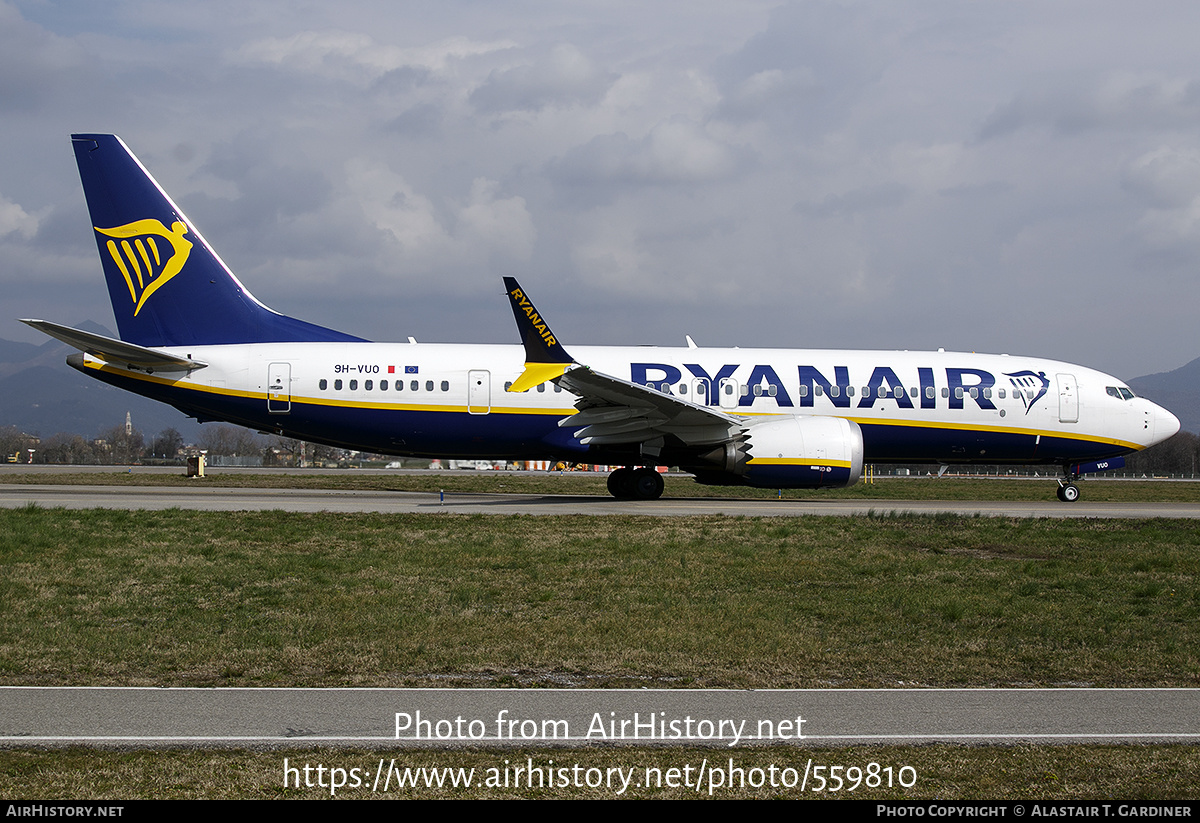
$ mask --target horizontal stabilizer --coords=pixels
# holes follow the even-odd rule
[[[48,335],[80,350],[109,362],[121,362],[145,371],[190,371],[206,367],[206,363],[181,357],[157,350],[45,321],[34,319],[21,319],[22,322]]]

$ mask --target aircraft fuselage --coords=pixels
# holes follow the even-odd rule
[[[1124,454],[1158,441],[1175,419],[1151,402],[1135,397],[1117,378],[1076,365],[1035,358],[971,353],[750,349],[572,347],[577,357],[593,368],[695,403],[754,420],[783,415],[846,417],[861,426],[867,462],[1063,464]],[[202,419],[224,420],[297,438],[383,454],[420,457],[571,460],[620,463],[628,454],[621,448],[585,446],[557,421],[574,413],[575,396],[549,381],[521,394],[505,391],[523,371],[524,351],[518,346],[486,345],[353,343],[271,343],[162,349],[209,364],[191,373],[150,374],[85,355],[77,364],[88,373],[113,384],[172,404]],[[673,448],[667,447],[661,458],[669,463]]]

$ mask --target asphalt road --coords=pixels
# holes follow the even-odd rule
[[[709,514],[739,516],[860,515],[870,512],[956,513],[966,515],[1059,518],[1200,518],[1200,505],[1188,503],[1098,503],[1083,500],[1067,505],[1051,498],[1040,502],[868,500],[728,500],[712,498],[666,498],[655,501],[620,501],[607,496],[491,494],[465,493],[443,495],[411,492],[262,489],[32,485],[0,484],[0,507],[14,508],[32,503],[44,507],[146,509],[155,510],[174,508],[208,511],[256,511],[425,513],[442,512],[473,514],[588,515],[636,514],[654,516],[679,516]]]
[[[479,746],[634,744],[700,745],[727,748],[772,744],[824,746],[858,743],[1075,743],[1192,742],[1200,741],[1200,689],[982,689],[780,690],[400,689],[265,689],[52,688],[0,687],[0,745],[183,746],[231,747],[309,745],[387,748],[445,748]]]

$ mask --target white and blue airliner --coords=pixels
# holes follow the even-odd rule
[[[1167,439],[1180,429],[1177,418],[1110,375],[1072,364],[1039,358],[971,353],[732,348],[682,348],[572,346],[569,354],[515,279],[503,279],[523,345],[470,345],[374,342],[282,315],[256,300],[116,135],[77,134],[72,139],[120,338],[112,339],[41,320],[26,323],[81,350],[67,360],[74,368],[113,385],[169,404],[202,421],[223,421],[308,441],[382,454],[430,458],[556,460],[621,466],[609,475],[608,487],[616,497],[654,499],[664,487],[655,465],[677,465],[703,483],[783,488],[845,487],[856,482],[865,463],[1044,464],[1062,468],[1058,498],[1075,501],[1081,475],[1123,466],[1122,456]]]

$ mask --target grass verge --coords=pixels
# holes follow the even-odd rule
[[[240,798],[246,799],[357,798],[634,798],[980,800],[1094,801],[1098,798],[1117,798],[1121,801],[1193,797],[1200,764],[1200,747],[1173,745],[1139,746],[1030,746],[974,747],[938,745],[910,747],[849,747],[834,749],[771,748],[730,751],[709,749],[615,748],[564,751],[544,749],[499,751],[383,752],[310,748],[268,752],[136,751],[98,753],[88,749],[0,751],[0,793],[9,798],[37,799]],[[847,782],[840,791],[813,792],[817,784],[811,777],[804,792],[798,785],[810,758],[813,765],[856,767],[864,772],[853,792]],[[514,770],[531,766],[557,781],[552,787],[513,786]],[[396,770],[389,790],[371,789],[381,759]],[[331,768],[344,769],[346,784],[335,792],[329,788]],[[872,762],[881,766],[874,772],[882,785],[868,786],[864,775]],[[623,792],[621,779],[614,773],[611,787],[605,783],[610,769],[620,769],[630,781]],[[284,760],[297,771],[288,787],[284,785]],[[698,786],[693,785],[702,767],[709,778]],[[410,782],[402,789],[394,785],[400,775]],[[894,778],[891,789],[884,782],[889,767]],[[908,767],[904,774],[905,787],[897,780],[900,767]],[[353,786],[350,769],[361,770]],[[305,786],[305,764],[312,787]],[[438,787],[435,774],[440,774],[445,784]],[[678,770],[670,786],[670,769]],[[461,785],[469,775],[472,786]]]
[[[0,511],[0,596],[6,608],[0,636],[0,683],[26,685],[264,686],[672,686],[733,688],[927,686],[1196,686],[1200,681],[1200,530],[1190,521],[1062,520],[903,516],[863,518],[592,518],[515,516],[70,511],[29,508]]]

